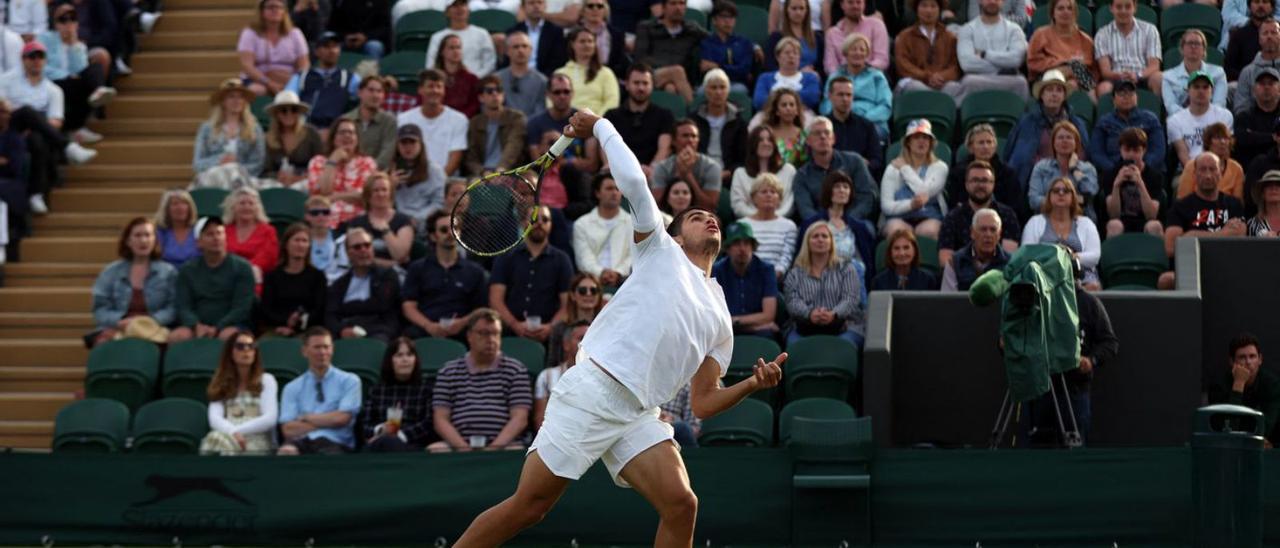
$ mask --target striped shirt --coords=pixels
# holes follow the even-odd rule
[[[1121,34],[1115,21],[1108,24],[1098,31],[1094,37],[1095,55],[1098,61],[1105,57],[1110,57],[1113,72],[1130,72],[1140,74],[1146,67],[1148,59],[1162,59],[1163,53],[1158,29],[1150,23],[1135,18],[1134,25],[1127,36]]]
[[[839,319],[849,321],[848,330],[863,333],[865,323],[861,295],[861,281],[850,263],[845,263],[824,269],[820,278],[814,277],[808,269],[792,268],[787,272],[784,283],[787,310],[795,318],[808,318],[814,309],[821,307],[832,310]]]
[[[1247,220],[1247,235],[1253,237],[1274,235],[1268,220],[1260,214]]]
[[[798,229],[795,223],[789,219],[781,217],[766,221],[758,220],[748,217],[739,220],[751,226],[755,238],[759,244],[756,254],[760,259],[773,266],[776,272],[785,272],[790,266],[794,255]]]
[[[499,434],[510,418],[511,408],[532,408],[532,395],[528,373],[522,363],[504,354],[499,354],[495,365],[483,370],[474,368],[469,353],[464,357],[446,363],[439,372],[433,394],[432,407],[451,410],[451,423],[466,441],[472,436],[485,436],[488,444]]]

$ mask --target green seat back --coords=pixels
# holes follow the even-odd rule
[[[800,417],[823,419],[851,419],[856,418],[856,412],[847,402],[826,398],[807,398],[789,402],[782,409],[779,415],[778,432],[778,442],[785,445],[790,439],[793,418]]]
[[[337,340],[334,345],[333,364],[343,370],[359,376],[366,391],[379,382],[381,373],[381,365],[386,349],[386,343],[374,338],[347,338]]]
[[[1203,4],[1185,3],[1170,6],[1164,9],[1161,15],[1160,27],[1162,43],[1172,45],[1180,43],[1180,37],[1186,30],[1193,29],[1201,30],[1206,36],[1210,49],[1214,49],[1221,39],[1222,19],[1220,12],[1216,7]]]
[[[747,399],[720,414],[703,421],[699,441],[701,446],[732,446],[765,447],[771,446],[773,442],[773,410],[768,404],[754,399]]]
[[[763,7],[746,4],[737,5],[738,14],[735,24],[735,34],[743,36],[752,42],[762,46],[768,43],[769,34],[767,6]]]
[[[860,359],[858,348],[847,340],[831,335],[813,335],[789,345],[785,376],[787,399],[792,401],[812,397],[825,397],[844,401],[849,399],[849,393],[858,374]]]
[[[160,350],[154,343],[139,339],[127,338],[98,344],[90,354],[86,369],[85,389],[87,398],[104,398],[121,402],[131,409],[136,409],[152,397],[160,370]]]
[[[395,50],[400,51],[413,50],[423,52],[419,58],[420,66],[424,65],[425,53],[428,47],[431,35],[447,26],[447,20],[442,12],[433,10],[419,10],[404,15],[395,24]]]
[[[1096,119],[1095,114],[1095,106],[1093,100],[1084,91],[1076,90],[1069,95],[1067,100],[1071,110],[1072,114],[1080,117],[1084,122],[1086,131],[1090,131]]]
[[[140,453],[183,454],[197,454],[202,440],[209,430],[207,410],[205,405],[185,398],[165,398],[148,403],[138,410],[133,422],[133,451]]]
[[[997,137],[1007,136],[1020,119],[1025,109],[1025,102],[1017,95],[1011,92],[1000,90],[985,90],[972,93],[966,96],[960,107],[961,133],[967,132],[972,126],[982,123],[989,123],[996,129]]]
[[[1138,4],[1135,15],[1136,19],[1146,22],[1159,27],[1159,17],[1156,11],[1152,7],[1142,4]],[[1094,25],[1096,29],[1101,29],[1115,19],[1109,3],[1098,8],[1094,16]]]
[[[704,30],[709,29],[708,14],[696,9],[686,9],[685,21],[689,22],[696,23]]]
[[[953,155],[950,145],[942,139],[937,139],[934,148],[934,153],[937,158],[948,164],[952,163]],[[901,140],[891,143],[886,153],[886,163],[890,163],[900,155],[903,144]]]
[[[520,361],[526,368],[533,379],[543,370],[546,354],[546,349],[540,342],[519,337],[509,337],[502,338],[502,352],[508,356]]]
[[[189,192],[195,202],[198,216],[202,217],[209,216],[222,218],[222,203],[230,193],[227,190],[215,188],[199,188],[194,189]]]
[[[716,213],[722,223],[726,226],[733,223],[737,220],[736,214],[733,210],[731,197],[725,197],[731,193],[727,192],[721,192],[717,202]]]
[[[268,337],[258,340],[259,347],[258,351],[265,371],[273,375],[281,388],[290,381],[299,376],[307,370],[308,364],[306,358],[301,354],[302,344],[300,339],[296,337],[283,338],[279,337]]]
[[[411,94],[416,94],[418,74],[425,66],[426,51],[425,47],[421,50],[415,50],[403,49],[387,55],[380,60],[380,74],[396,78],[400,84],[400,91]]]
[[[763,358],[766,362],[771,360],[781,353],[781,348],[774,340],[750,335],[735,335],[734,340],[733,352],[725,379],[726,385],[751,376],[757,359]]]
[[[956,109],[954,101],[950,96],[937,91],[927,90],[903,92],[894,98],[892,122],[894,139],[900,139],[911,120],[923,118],[932,122],[932,130],[939,143],[950,142],[955,125]]]
[[[435,376],[445,363],[463,357],[467,351],[467,347],[455,340],[424,337],[415,340],[415,346],[421,365],[422,373],[425,378],[431,378]]]
[[[1104,287],[1110,288],[1126,285],[1154,288],[1161,273],[1169,269],[1169,262],[1166,254],[1163,240],[1156,236],[1143,233],[1129,233],[1110,237],[1103,242],[1100,271]]]
[[[1170,69],[1182,63],[1183,60],[1179,45],[1175,44],[1173,46],[1166,49],[1163,54],[1163,59],[1162,68],[1166,70]],[[1219,66],[1223,66],[1225,58],[1223,51],[1214,47],[1208,47],[1205,62]]]
[[[357,52],[341,51],[338,62],[338,66],[349,71],[353,71],[358,66],[360,62],[371,58]]]
[[[501,33],[516,25],[516,19],[515,15],[507,11],[498,9],[483,9],[472,11],[470,15],[470,23],[486,30],[491,33]]]
[[[871,418],[836,418],[794,417],[791,421],[791,436],[786,444],[793,459],[796,486],[817,489],[869,488],[868,466],[874,453]]]
[[[63,407],[56,415],[52,448],[53,452],[84,453],[109,453],[123,450],[128,429],[129,417],[129,409],[123,404],[114,400],[93,398],[73,402]]]
[[[261,127],[265,129],[269,127],[270,123],[270,117],[265,108],[273,102],[273,98],[270,94],[254,98],[251,104],[251,112]]]
[[[288,188],[269,188],[260,191],[260,198],[267,214],[273,223],[289,223],[302,221],[305,214],[305,203],[308,196],[304,193]]]
[[[218,366],[223,341],[215,338],[200,338],[169,345],[164,361],[162,392],[165,398],[180,397],[188,398],[205,404],[207,389]]]
[[[680,95],[662,90],[655,89],[652,93],[651,98],[652,103],[668,110],[672,113],[674,119],[679,120],[685,117],[687,110],[687,106],[684,100]]]

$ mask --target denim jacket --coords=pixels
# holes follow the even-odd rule
[[[225,154],[227,140],[219,131],[215,131],[212,125],[207,121],[201,124],[194,144],[193,161],[193,169],[196,175],[219,165],[221,157]],[[238,140],[236,151],[236,161],[251,175],[256,177],[260,174],[264,165],[265,155],[265,137],[260,127],[255,123],[252,127],[254,136],[252,141]]]
[[[1130,113],[1127,119],[1121,118],[1116,111],[1102,117],[1096,122],[1089,144],[1088,157],[1100,173],[1110,172],[1116,168],[1120,160],[1119,136],[1125,130],[1132,127],[1140,128],[1148,135],[1147,150],[1143,158],[1144,164],[1158,170],[1163,170],[1166,151],[1166,132],[1157,116],[1149,110],[1135,108]]]
[[[103,328],[114,327],[119,320],[123,318],[128,308],[132,293],[132,287],[129,277],[131,261],[120,259],[108,264],[97,278],[92,288],[94,321],[97,326]],[[152,260],[143,288],[148,314],[162,326],[172,326],[176,320],[176,292],[177,268],[162,260]]]
[[[1017,172],[1019,182],[1025,189],[1037,160],[1036,156],[1041,143],[1041,132],[1050,130],[1052,125],[1045,116],[1042,105],[1037,103],[1023,116],[1008,136],[1002,157],[1008,165]],[[1064,104],[1066,119],[1070,120],[1080,133],[1087,152],[1089,144],[1089,131],[1083,119],[1073,113],[1069,104]]]

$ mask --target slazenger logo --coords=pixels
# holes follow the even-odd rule
[[[145,485],[154,491],[149,499],[133,503],[123,514],[122,519],[128,523],[148,528],[170,530],[176,529],[187,530],[249,531],[254,528],[257,512],[254,504],[230,488],[227,483],[248,482],[248,478],[232,479],[213,477],[182,477],[151,475],[145,479]]]

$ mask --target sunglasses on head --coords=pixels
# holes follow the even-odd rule
[[[599,293],[599,288],[592,286],[580,286],[576,288],[576,294],[585,296],[590,295],[594,296]]]

